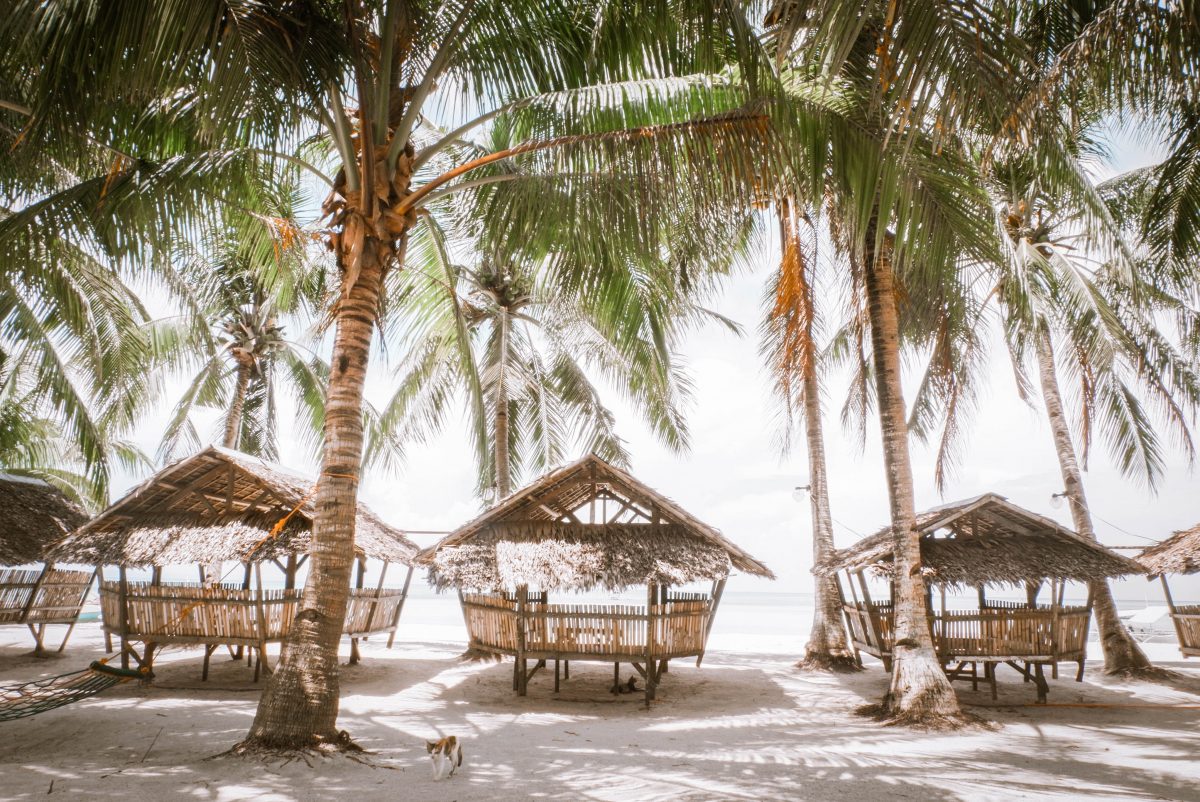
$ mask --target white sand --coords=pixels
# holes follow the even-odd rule
[[[610,696],[611,666],[576,663],[561,695],[552,694],[553,673],[539,672],[523,700],[511,693],[511,664],[459,664],[460,643],[415,640],[425,632],[415,623],[402,629],[395,649],[366,646],[364,664],[344,670],[341,723],[372,755],[372,767],[341,758],[268,765],[236,758],[207,759],[239,740],[249,726],[259,694],[245,666],[215,657],[212,679],[199,683],[200,657],[196,650],[165,653],[153,687],[123,686],[98,697],[32,718],[0,725],[0,800],[86,794],[90,799],[305,799],[484,800],[541,798],[573,800],[842,799],[950,799],[1075,798],[1200,800],[1200,709],[1127,706],[1200,704],[1200,662],[1185,664],[1170,643],[1152,645],[1153,658],[1186,674],[1177,686],[1102,681],[1095,661],[1082,685],[1065,675],[1051,684],[1051,703],[1101,703],[1115,707],[1033,707],[1034,690],[1007,668],[1000,672],[1000,707],[971,708],[996,724],[994,730],[950,735],[927,735],[879,726],[852,714],[856,706],[879,699],[887,680],[877,664],[850,678],[800,674],[789,665],[800,637],[720,637],[700,670],[689,662],[673,663],[651,711],[643,710],[640,695]],[[26,656],[31,642],[14,627],[0,628],[0,685],[80,668],[103,651],[97,623],[82,624],[65,656],[47,661]],[[466,764],[459,776],[433,782],[422,740],[453,733],[465,741]],[[965,704],[992,705],[988,692],[957,684]]]

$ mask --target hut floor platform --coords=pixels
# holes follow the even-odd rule
[[[198,682],[199,649],[165,651],[159,660],[157,682],[143,690],[134,684],[41,716],[8,723],[0,763],[5,798],[158,800],[170,798],[296,800],[336,798],[478,802],[528,799],[531,791],[548,800],[691,802],[706,800],[907,800],[1014,799],[1197,800],[1200,796],[1200,762],[1192,758],[1199,711],[1173,705],[1200,705],[1200,663],[1180,659],[1173,637],[1148,643],[1151,658],[1185,677],[1176,686],[1105,679],[1095,650],[1083,682],[1052,680],[1051,706],[1032,706],[1028,686],[1002,682],[997,703],[986,689],[956,684],[961,701],[999,727],[943,735],[884,727],[854,714],[855,708],[882,697],[888,678],[878,669],[845,676],[800,673],[793,668],[808,622],[771,633],[734,630],[732,614],[717,622],[702,669],[680,660],[647,712],[639,695],[610,695],[611,666],[581,662],[556,696],[546,671],[533,677],[527,698],[512,694],[510,664],[459,662],[465,636],[457,609],[443,616],[446,626],[432,625],[446,600],[411,599],[392,651],[372,637],[358,666],[343,668],[340,725],[372,753],[367,764],[342,757],[265,764],[236,758],[211,758],[245,735],[261,691],[232,660],[214,661],[210,682]],[[0,629],[0,682],[16,682],[82,665],[104,651],[98,624],[82,621],[67,656],[51,661],[29,658],[27,636],[14,628]],[[423,741],[451,733],[464,740],[465,764],[451,780],[433,781]]]

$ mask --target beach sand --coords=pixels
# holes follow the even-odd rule
[[[68,795],[102,799],[284,800],[337,798],[450,801],[528,799],[598,800],[821,799],[1156,799],[1200,800],[1200,710],[1169,706],[1200,705],[1200,662],[1185,663],[1169,641],[1150,645],[1153,659],[1184,675],[1175,685],[1105,680],[1095,659],[1081,685],[1073,682],[1073,665],[1051,683],[1051,706],[1033,706],[1034,690],[1009,669],[1000,670],[1000,701],[993,704],[987,689],[956,683],[963,703],[993,726],[963,734],[926,734],[884,727],[855,715],[857,706],[880,699],[887,678],[876,662],[855,676],[807,675],[792,668],[800,636],[718,636],[701,669],[691,661],[673,662],[651,710],[642,709],[642,695],[610,695],[611,665],[575,663],[561,693],[554,696],[552,670],[536,674],[524,699],[511,692],[511,663],[461,663],[462,640],[432,638],[454,629],[402,625],[395,648],[367,644],[362,664],[344,669],[341,724],[371,753],[363,764],[341,756],[286,763],[213,756],[235,743],[249,728],[259,693],[244,665],[217,654],[209,683],[199,682],[200,652],[177,650],[162,655],[153,687],[126,685],[68,707],[0,726],[0,800]],[[81,668],[104,651],[98,623],[82,623],[65,656],[47,661],[29,657],[29,637],[14,627],[0,628],[0,685]],[[464,741],[466,761],[458,776],[433,782],[423,741],[452,733]]]

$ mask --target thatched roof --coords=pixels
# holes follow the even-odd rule
[[[597,587],[613,590],[654,582],[674,585],[726,577],[732,569],[774,579],[768,568],[667,498],[593,454],[546,475],[417,555],[416,562],[429,566],[429,582],[439,589],[451,586],[472,590],[491,590],[526,584],[544,590],[585,590]]]
[[[1174,533],[1171,537],[1142,551],[1136,558],[1148,571],[1153,577],[1165,574],[1190,574],[1200,572],[1200,523],[1192,528]]]
[[[917,527],[921,534],[921,554],[928,581],[950,585],[969,586],[992,584],[1018,585],[1049,579],[1086,581],[1144,572],[1139,564],[1079,535],[1052,520],[1019,507],[996,494],[988,494],[928,510],[917,516]],[[871,569],[889,574],[892,567],[893,534],[890,526],[840,552],[821,570],[826,571]]]
[[[160,471],[61,542],[52,552],[56,561],[90,564],[117,564],[140,566],[258,560],[308,552],[311,524],[316,512],[313,500],[314,481],[277,465],[231,450],[211,446]],[[354,547],[360,556],[410,564],[417,547],[399,530],[389,526],[364,505],[359,504]],[[263,543],[275,525],[294,511],[281,533]]]
[[[0,473],[0,518],[3,522],[0,532],[0,565],[9,566],[40,562],[48,545],[87,521],[87,512],[64,496],[62,492],[45,482],[35,479]]]

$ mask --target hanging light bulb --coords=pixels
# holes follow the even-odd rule
[[[1050,504],[1053,509],[1060,509],[1063,507],[1066,496],[1066,492],[1053,493],[1050,498]]]
[[[797,502],[804,502],[808,497],[811,487],[810,485],[804,485],[795,487],[792,494],[793,499]]]

